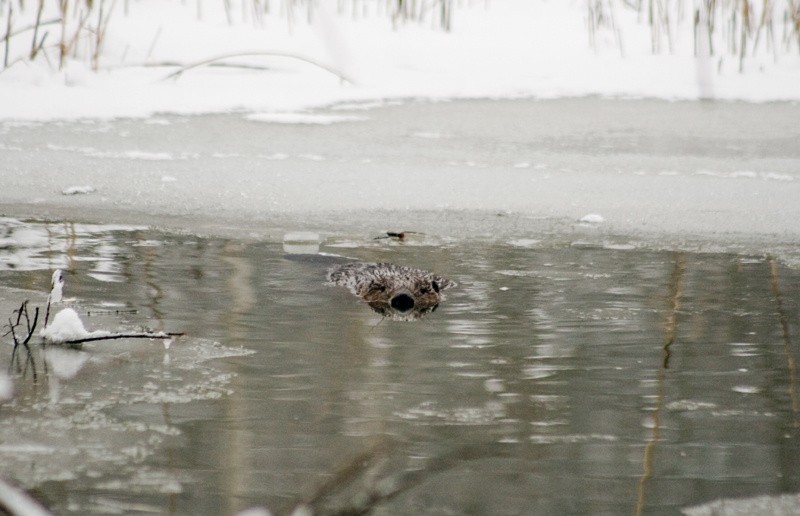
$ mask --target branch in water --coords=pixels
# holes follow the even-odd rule
[[[127,333],[109,334],[101,336],[96,336],[74,339],[52,342],[52,344],[79,344],[89,342],[104,340],[127,339],[170,339],[176,337],[184,336],[184,333],[176,332],[171,332],[167,333],[163,332],[144,332],[140,333]]]

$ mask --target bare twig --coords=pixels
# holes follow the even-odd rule
[[[336,76],[341,80],[354,85],[354,81],[343,73],[317,61],[298,54],[283,52],[257,51],[234,53],[220,55],[199,61],[186,65],[181,66],[181,68],[165,77],[165,79],[176,79],[189,70],[212,64],[222,60],[241,57],[275,57],[292,59],[302,61],[322,69]]]

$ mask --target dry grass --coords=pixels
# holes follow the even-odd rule
[[[769,54],[776,59],[781,55],[800,52],[800,0],[587,0],[587,15],[590,44],[596,45],[596,34],[601,30],[612,30],[622,52],[622,39],[615,19],[621,13],[629,14],[633,11],[640,22],[646,24],[650,30],[650,45],[652,53],[671,53],[675,51],[675,35],[689,23],[692,29],[695,55],[720,56],[732,56],[737,58],[741,70],[746,57]]]
[[[699,55],[736,57],[742,70],[746,57],[771,54],[776,60],[782,55],[800,52],[800,0],[586,0],[589,44],[598,49],[598,34],[609,30],[621,55],[626,55],[625,39],[628,35],[621,30],[619,20],[624,16],[635,15],[639,22],[649,27],[649,46],[652,53],[676,52],[676,36],[680,31],[691,30],[694,35],[694,53]],[[0,0],[0,42],[3,46],[1,71],[21,61],[44,59],[54,68],[62,69],[70,58],[83,60],[95,70],[99,69],[112,14],[118,6],[116,0],[56,0],[57,10],[44,0]],[[336,5],[339,15],[357,19],[381,17],[390,19],[395,28],[408,24],[417,24],[448,32],[453,26],[454,10],[479,4],[491,6],[491,0],[338,0]],[[264,28],[266,15],[282,17],[290,25],[313,20],[318,6],[317,0],[222,0],[227,24],[245,23]],[[204,19],[206,3],[220,0],[185,0],[186,5],[195,10],[197,18]],[[130,0],[123,0],[123,14],[128,13]]]
[[[50,3],[45,0],[35,0],[35,6],[28,0],[0,0],[0,30],[6,29],[0,36],[0,42],[3,46],[2,70],[22,61],[32,61],[42,57],[55,68],[62,69],[69,59],[82,59],[97,71],[101,64],[104,42],[108,33],[111,18],[117,4],[116,0],[56,0],[56,16],[43,20],[43,15]],[[338,0],[337,7],[339,14],[357,19],[367,17],[382,16],[390,18],[394,26],[409,23],[428,24],[434,28],[450,31],[455,0]],[[312,21],[318,2],[311,0],[222,0],[227,24],[247,23],[263,29],[266,15],[279,14],[291,26],[302,21]],[[204,4],[219,0],[193,0],[197,19],[202,20],[205,15]],[[128,13],[130,0],[123,0],[123,15]],[[20,12],[26,14],[33,9],[33,16],[20,16]]]

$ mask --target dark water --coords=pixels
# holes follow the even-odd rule
[[[383,240],[323,242],[322,250],[429,269],[459,282],[434,314],[416,322],[383,321],[345,290],[324,285],[325,266],[308,260],[288,260],[281,244],[205,239],[133,229],[115,231],[91,226],[4,223],[0,259],[2,285],[47,292],[52,268],[64,268],[69,296],[89,328],[142,327],[188,332],[167,349],[159,342],[117,341],[85,348],[87,364],[73,377],[58,382],[41,370],[35,385],[30,374],[14,376],[18,397],[0,406],[0,455],[4,477],[18,480],[58,513],[109,513],[230,514],[256,505],[281,514],[304,502],[323,513],[375,507],[375,514],[669,514],[713,499],[800,492],[800,440],[797,375],[800,273],[770,258],[534,243],[441,242],[428,239],[406,244]],[[7,291],[2,306],[11,309],[21,294]],[[215,351],[224,358],[199,362],[193,355]]]

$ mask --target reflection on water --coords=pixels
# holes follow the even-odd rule
[[[6,476],[19,480],[60,513],[150,510],[154,512],[224,514],[259,505],[280,513],[303,503],[331,512],[377,506],[389,514],[452,514],[665,513],[718,499],[800,492],[800,425],[796,363],[800,310],[800,273],[771,258],[659,252],[578,245],[538,247],[532,235],[520,235],[526,246],[469,242],[435,245],[369,241],[349,248],[347,254],[368,262],[386,261],[434,271],[458,283],[436,312],[412,324],[383,320],[347,291],[325,285],[326,264],[286,259],[281,245],[160,234],[142,229],[1,222],[0,263],[9,264],[0,275],[5,285],[46,292],[54,267],[65,269],[66,291],[80,311],[103,314],[86,318],[93,329],[146,325],[190,333],[167,350],[159,343],[97,345],[75,356],[46,355],[50,364],[61,363],[57,396],[16,375],[17,398],[0,406],[0,452]],[[15,291],[2,291],[0,306],[10,313],[21,301]],[[245,357],[223,351],[243,348],[256,352]],[[322,252],[336,244],[322,241]]]

